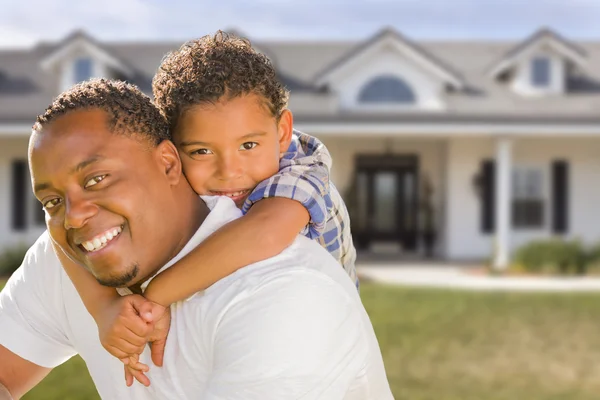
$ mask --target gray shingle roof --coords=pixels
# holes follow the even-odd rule
[[[584,79],[574,79],[569,82],[571,91],[564,95],[537,97],[523,97],[513,92],[501,82],[492,80],[489,75],[489,67],[519,46],[519,41],[502,42],[464,41],[420,41],[412,44],[437,62],[464,79],[468,87],[466,91],[446,93],[445,97],[447,112],[419,113],[421,119],[445,119],[452,120],[486,119],[492,121],[502,118],[524,119],[550,122],[565,121],[572,123],[594,120],[600,121],[600,42],[578,42],[571,45],[587,54],[588,74]],[[35,116],[43,111],[57,93],[58,78],[40,68],[40,62],[62,43],[42,43],[31,49],[0,51],[0,123],[20,122],[29,124],[33,123]],[[255,45],[271,57],[282,79],[291,90],[292,94],[302,92],[307,95],[320,90],[314,83],[320,73],[346,56],[369,40],[362,41],[255,41]],[[181,42],[126,43],[96,42],[135,71],[135,76],[129,79],[149,94],[151,78],[164,55],[180,46]],[[383,117],[379,114],[372,117],[373,121],[393,120],[400,122],[414,119],[407,114]],[[352,120],[358,116],[337,115],[323,116],[321,111],[319,119],[336,120]],[[300,122],[312,119],[310,109],[295,115]]]

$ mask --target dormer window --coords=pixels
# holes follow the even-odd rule
[[[80,82],[85,81],[91,78],[93,73],[93,64],[91,59],[86,57],[87,58],[79,58],[74,61],[74,80],[76,84]]]
[[[550,72],[551,64],[549,58],[545,57],[535,57],[531,62],[531,82],[534,87],[540,87],[538,88],[548,87],[550,84]]]
[[[394,76],[379,76],[368,82],[362,89],[359,94],[359,102],[364,103],[406,104],[410,104],[415,103],[416,98],[412,89],[404,80]]]

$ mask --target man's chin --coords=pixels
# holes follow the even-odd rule
[[[122,288],[131,286],[137,283],[137,279],[139,271],[139,267],[136,265],[134,265],[125,272],[120,274],[121,275],[116,274],[104,277],[99,276],[95,275],[96,279],[101,285],[109,287],[118,288]]]

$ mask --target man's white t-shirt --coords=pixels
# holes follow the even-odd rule
[[[56,367],[78,353],[83,357],[100,395],[105,399],[337,399],[376,400],[392,399],[379,347],[371,324],[353,283],[335,260],[317,243],[301,236],[287,249],[279,255],[243,268],[207,289],[171,306],[172,319],[162,367],[153,366],[147,347],[140,360],[152,367],[148,375],[152,385],[147,388],[137,383],[129,388],[125,386],[122,363],[104,350],[99,341],[96,326],[54,253],[47,232],[30,249],[20,269],[13,275],[0,295],[0,344],[25,359],[44,367]],[[189,252],[215,230],[240,216],[240,212],[229,198],[203,198],[212,210],[202,225],[181,252],[166,268]]]

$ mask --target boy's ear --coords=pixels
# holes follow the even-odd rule
[[[164,140],[156,147],[156,154],[159,163],[159,167],[164,173],[171,185],[177,185],[181,179],[182,173],[182,166],[178,151],[174,144],[169,140]]]
[[[278,124],[279,143],[280,151],[280,156],[287,151],[291,142],[293,129],[293,115],[291,111],[285,108],[281,114]]]

